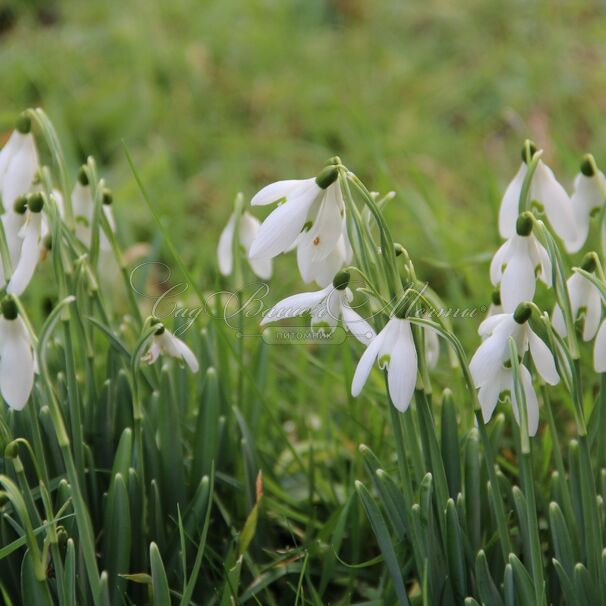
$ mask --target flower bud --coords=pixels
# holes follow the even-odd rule
[[[527,302],[521,302],[517,307],[513,315],[514,320],[519,324],[523,324],[527,322],[531,316],[532,310],[531,305]]]
[[[41,212],[44,205],[44,200],[43,196],[40,192],[36,192],[29,195],[27,199],[27,205],[30,212],[37,213]]]
[[[492,292],[491,297],[491,301],[493,305],[497,306],[501,305],[501,301],[500,290],[496,289]]]
[[[18,132],[22,134],[27,134],[31,132],[31,120],[26,113],[22,113],[17,119],[16,122],[15,127]]]
[[[69,538],[69,534],[68,533],[64,527],[59,527],[57,530],[57,539],[59,546],[64,547],[67,543]]]
[[[2,301],[0,305],[1,307],[3,317],[7,320],[15,320],[18,315],[18,310],[17,305],[15,301],[12,296],[6,296]]]
[[[27,200],[26,196],[20,196],[15,199],[13,206],[13,209],[15,213],[22,215],[26,213],[27,207]]]
[[[348,286],[350,279],[350,273],[346,271],[339,271],[335,276],[333,280],[333,287],[337,290],[344,290]]]
[[[108,188],[104,188],[102,192],[102,202],[103,204],[108,206],[112,204],[113,202],[113,195],[110,189]]]
[[[9,442],[4,450],[4,454],[5,458],[13,459],[19,457],[19,445],[17,441],[13,440],[13,441]]]
[[[534,155],[538,150],[535,144],[530,140],[526,140],[523,147],[521,151],[521,158],[524,163],[528,164],[531,160]]]
[[[89,181],[88,174],[87,174],[85,166],[83,166],[85,165],[81,166],[78,172],[78,182],[83,186],[87,186],[89,185]]]
[[[318,175],[316,178],[316,184],[322,189],[326,189],[333,183],[337,180],[338,176],[338,171],[336,167],[332,165],[325,167]]]
[[[591,177],[595,175],[595,162],[593,156],[590,154],[586,154],[583,159],[580,166],[580,172],[587,177]]]
[[[520,236],[529,236],[532,231],[533,225],[533,216],[528,210],[520,214],[516,222],[516,233]]]
[[[585,255],[582,261],[581,266],[582,269],[590,273],[596,270],[596,258],[595,253],[591,252]]]

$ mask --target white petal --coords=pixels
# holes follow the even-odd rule
[[[177,344],[176,344],[180,354],[180,359],[185,362],[192,372],[195,373],[199,370],[199,363],[196,357],[192,351],[182,340],[175,337]]]
[[[320,189],[315,182],[315,178],[300,180],[284,180],[272,183],[261,189],[251,200],[251,205],[256,206],[272,204],[282,199],[288,199],[297,196],[303,191],[316,189],[314,196],[318,193]]]
[[[508,337],[499,333],[493,334],[480,344],[469,364],[469,368],[476,387],[482,387],[491,380],[509,357]]]
[[[534,242],[533,258],[535,262],[540,268],[539,278],[550,288],[552,284],[552,266],[550,258],[546,249],[538,241],[534,235],[532,235]]]
[[[344,325],[349,332],[362,343],[367,345],[376,337],[376,333],[367,321],[365,320],[346,303],[342,303],[342,316]]]
[[[297,262],[302,279],[307,283],[315,281],[321,288],[331,284],[334,277],[343,267],[347,263],[349,263],[347,255],[347,245],[344,237],[341,237],[334,248],[325,259],[319,260],[314,260],[312,253],[312,243],[306,238],[302,238],[299,242],[297,248]]]
[[[551,169],[539,160],[532,182],[531,189],[531,196],[542,204],[548,219],[558,236],[564,240],[574,240],[576,237],[576,228],[570,199],[564,188],[556,179]]]
[[[526,164],[522,163],[514,178],[507,187],[501,203],[499,215],[499,233],[504,238],[509,238],[516,235],[516,222],[520,213],[519,208],[519,200],[522,186],[527,170]]]
[[[11,158],[7,167],[7,171],[2,181],[2,198],[5,210],[12,210],[16,198],[29,192],[34,178],[39,166],[37,153],[33,136],[30,132],[28,135],[19,135],[22,139],[21,144],[13,157]]]
[[[217,255],[220,274],[226,276],[230,275],[233,269],[233,241],[235,226],[235,215],[232,214],[220,236],[217,249]]]
[[[520,376],[525,395],[528,424],[528,431],[530,436],[534,436],[538,430],[539,422],[539,407],[536,393],[532,384],[532,378],[528,370],[524,365],[520,365]],[[515,400],[515,391],[513,397]]]
[[[31,345],[23,336],[21,328],[18,321],[7,321],[7,325],[3,336],[5,337],[0,350],[0,391],[5,402],[12,408],[16,410],[22,410],[29,398],[33,386],[34,376],[34,358]]]
[[[325,289],[328,293],[317,306],[313,307],[311,311],[311,325],[314,327],[324,324],[332,328],[335,328],[341,315],[341,292],[330,286]]]
[[[500,393],[503,391],[503,380],[502,376],[503,370],[498,369],[492,379],[480,388],[478,394],[478,399],[480,403],[483,418],[485,423],[489,422],[498,403]]]
[[[585,299],[586,307],[586,311],[583,330],[583,341],[589,341],[594,337],[599,327],[601,319],[601,308],[602,306],[600,293],[594,285],[585,279],[588,284],[588,291]]]
[[[493,286],[497,286],[501,280],[503,267],[509,259],[509,251],[512,240],[509,239],[501,245],[501,246],[496,252],[490,264],[490,279]]]
[[[10,294],[21,295],[29,284],[39,260],[40,254],[41,213],[30,213],[21,249],[19,260],[7,287],[7,292]]]
[[[553,354],[543,340],[538,337],[530,328],[529,330],[529,346],[531,355],[538,372],[545,382],[551,385],[556,385],[559,381],[559,376],[555,364]]]
[[[286,318],[290,318],[299,316],[310,310],[320,304],[334,289],[332,285],[319,291],[302,293],[288,297],[274,305],[265,315],[260,324],[262,326],[270,322],[274,322]]]
[[[352,382],[351,392],[353,397],[357,397],[360,393],[366,382],[368,377],[385,339],[387,326],[389,326],[389,322],[384,328],[371,342],[361,357],[356,368]]]
[[[507,318],[511,314],[506,314],[502,312],[499,313],[491,314],[481,323],[478,329],[478,334],[483,337],[486,337],[493,333],[497,326]]]
[[[594,345],[594,367],[596,372],[601,373],[606,372],[606,319],[601,325],[596,337]]]
[[[500,293],[503,309],[507,312],[514,312],[516,308],[521,302],[528,301],[532,301],[536,287],[535,274],[533,263],[531,259],[522,255],[517,255],[510,259],[503,273],[501,284]]]
[[[291,246],[299,235],[307,219],[309,209],[315,199],[310,196],[301,196],[289,200],[276,208],[265,220],[261,226],[249,252],[249,258],[271,258],[283,252]]]
[[[240,222],[240,241],[247,255],[259,230],[261,224],[257,218],[245,212],[241,215]],[[269,280],[272,274],[273,266],[271,259],[249,259],[250,266],[255,274],[263,280]]]
[[[315,261],[325,259],[334,248],[341,237],[344,229],[344,216],[342,213],[342,203],[340,199],[340,189],[337,181],[325,191],[321,205],[312,225],[309,231],[305,235],[312,243],[312,255]]]
[[[390,360],[388,364],[388,386],[391,399],[396,408],[402,412],[407,411],[414,392],[417,375],[417,354],[409,322],[405,320],[398,320],[398,335],[395,343],[390,353]]]
[[[142,361],[150,365],[156,362],[161,352],[160,346],[156,339],[154,338],[147,353],[142,357]]]

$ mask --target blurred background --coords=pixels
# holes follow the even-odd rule
[[[5,0],[0,11],[0,117],[6,136],[18,112],[30,106],[42,106],[56,124],[74,169],[92,153],[115,194],[115,210],[124,242],[151,240],[156,232],[127,165],[121,142],[126,144],[150,194],[190,266],[203,281],[215,274],[215,245],[239,190],[249,199],[260,186],[280,178],[302,178],[316,174],[327,158],[337,153],[373,190],[398,192],[388,211],[396,238],[408,249],[419,271],[451,304],[487,304],[491,288],[487,279],[487,262],[498,241],[496,215],[502,191],[517,169],[522,141],[529,136],[546,149],[545,158],[569,190],[583,152],[592,151],[599,163],[605,162],[606,140],[602,135],[606,95],[605,5],[588,2],[466,1],[430,0],[423,2],[336,0],[157,1]],[[293,271],[291,258],[277,260],[277,272]],[[277,289],[292,292],[287,280]]]

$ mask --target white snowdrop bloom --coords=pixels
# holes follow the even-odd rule
[[[32,391],[36,366],[34,351],[30,336],[23,321],[18,315],[16,304],[10,299],[5,299],[2,304],[2,315],[0,319],[0,392],[7,405],[14,410],[22,410],[26,404]]]
[[[234,212],[230,217],[226,226],[221,234],[217,249],[217,254],[220,273],[226,276],[231,274],[233,270],[233,262],[234,240],[236,225],[236,215]],[[258,219],[247,212],[243,212],[240,217],[239,222],[239,235],[238,242],[247,256],[259,230],[261,224]],[[263,280],[268,280],[272,274],[272,262],[271,258],[248,259],[254,273]]]
[[[606,372],[606,319],[601,325],[596,336],[594,344],[594,368],[596,372],[601,373]]]
[[[513,337],[520,357],[528,350],[538,373],[545,382],[551,385],[557,384],[559,379],[553,355],[547,346],[530,327],[527,321],[530,316],[530,307],[521,304],[515,313],[506,313],[489,317],[479,326],[479,333],[484,339],[476,351],[469,366],[475,386],[479,389],[478,397],[485,422],[490,419],[502,393],[509,390],[516,419],[518,419],[517,402],[513,385],[513,374],[509,365],[510,361],[509,338]],[[530,435],[534,435],[538,427],[538,405],[530,374],[524,366],[520,364],[520,375],[527,402]]]
[[[414,393],[417,377],[418,361],[410,321],[393,316],[368,346],[358,363],[352,382],[351,394],[355,397],[359,395],[366,382],[376,360],[381,368],[387,369],[388,388],[390,397],[396,408],[402,412],[407,410]]]
[[[311,323],[313,327],[320,327],[324,325],[331,329],[335,329],[340,318],[345,328],[362,343],[369,344],[376,335],[370,324],[351,308],[350,304],[353,299],[352,293],[348,286],[350,276],[348,272],[343,271],[338,273],[331,284],[319,291],[302,293],[288,297],[275,305],[265,314],[260,326],[287,318],[297,317],[307,312],[311,312]]]
[[[582,337],[584,341],[589,341],[595,336],[600,324],[601,316],[601,296],[599,290],[588,280],[580,274],[575,272],[567,281],[567,287],[570,300],[573,322],[582,319],[583,325]],[[563,314],[561,308],[556,304],[552,317],[552,325],[559,335],[563,337],[567,335],[567,330]],[[586,270],[591,271],[592,267]]]
[[[309,252],[305,245],[297,246],[297,260],[299,271],[304,282],[307,283],[316,282],[320,287],[324,287],[330,284],[333,278],[343,267],[351,264],[353,256],[353,252],[346,231],[344,231],[331,252],[323,259],[315,259]],[[303,238],[304,234],[299,237]]]
[[[574,240],[576,236],[576,230],[571,201],[566,191],[556,179],[551,169],[539,159],[530,187],[530,198],[539,202],[543,207],[548,220],[558,236],[564,240]],[[528,169],[527,164],[523,161],[517,173],[508,186],[502,199],[499,216],[499,232],[503,238],[512,238],[516,233],[516,221],[520,213],[519,200],[523,183]],[[531,154],[536,151],[533,145]]]
[[[565,239],[565,245],[568,252],[573,253],[578,252],[586,242],[589,231],[590,220],[593,213],[602,207],[606,192],[606,178],[602,172],[596,169],[591,159],[585,159],[581,166],[581,171],[576,177],[574,183],[574,191],[571,199],[576,229],[576,237]]]
[[[29,119],[23,116],[18,120],[16,129],[0,152],[0,193],[6,214],[11,212],[14,204],[18,197],[25,195],[30,192],[34,179],[39,168],[39,160],[34,138],[31,132],[31,124]]]
[[[494,286],[500,285],[500,296],[502,305],[505,312],[513,312],[520,303],[533,300],[535,292],[537,275],[548,287],[551,286],[552,272],[551,262],[547,252],[531,231],[532,227],[531,219],[523,213],[517,221],[517,233],[507,240],[498,250],[492,260],[490,267],[490,275],[491,281]]]
[[[151,345],[147,353],[143,356],[142,360],[148,364],[153,364],[161,354],[175,358],[189,367],[192,372],[196,373],[199,369],[199,364],[197,358],[189,347],[180,339],[174,335],[162,325],[153,336]]]
[[[334,250],[345,231],[345,206],[338,180],[338,169],[334,166],[327,166],[316,178],[281,181],[268,185],[257,193],[251,201],[251,205],[265,205],[284,200],[263,222],[249,252],[249,259],[267,259],[272,258],[296,246],[300,256],[299,261],[300,266],[324,261]]]
[[[26,219],[19,233],[21,240],[21,246],[18,260],[7,286],[7,294],[21,295],[29,285],[41,256],[42,236],[42,209],[45,202],[40,192],[28,195]]]

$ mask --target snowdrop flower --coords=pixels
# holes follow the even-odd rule
[[[218,245],[217,252],[220,274],[227,276],[231,274],[233,270],[233,261],[234,241],[237,218],[235,211],[230,217],[226,226],[221,234]],[[258,219],[247,212],[243,212],[240,216],[239,223],[238,243],[244,250],[247,256],[249,252],[261,225]],[[248,259],[253,271],[261,280],[268,280],[272,274],[272,262],[271,258]]]
[[[377,336],[373,339],[360,359],[353,377],[351,392],[355,398],[359,395],[367,380],[375,361],[378,360],[380,368],[387,369],[387,378],[389,395],[396,408],[401,412],[405,412],[408,408],[414,392],[417,376],[418,361],[410,321],[395,314]]]
[[[571,253],[578,252],[586,242],[589,231],[590,218],[594,212],[602,207],[606,192],[606,178],[602,172],[598,170],[592,157],[588,155],[581,165],[580,173],[576,176],[574,184],[574,191],[571,199],[576,228],[576,237],[565,241],[566,250]]]
[[[538,373],[547,384],[554,385],[559,382],[559,376],[557,372],[553,355],[547,346],[530,327],[528,322],[531,312],[530,306],[523,302],[514,313],[506,313],[490,317],[480,325],[479,332],[484,339],[470,362],[470,369],[475,386],[479,389],[478,397],[481,407],[484,420],[489,421],[499,400],[500,393],[509,392],[515,418],[519,423],[519,412],[513,377],[513,372],[509,364],[510,360],[509,340],[511,336],[515,341],[519,356],[523,357],[528,350]],[[520,377],[527,405],[529,434],[534,435],[538,428],[539,413],[537,398],[532,385],[532,378],[528,370],[524,365],[520,365]]]
[[[86,247],[90,247],[92,243],[92,228],[95,210],[95,203],[89,183],[88,176],[84,168],[82,166],[79,172],[77,181],[72,192],[72,205],[75,222],[75,232],[76,236]],[[113,198],[110,190],[106,188],[102,193],[102,211],[112,232],[115,232],[115,221],[112,208]],[[110,252],[112,249],[111,244],[106,234],[101,225],[99,225],[99,247],[102,252]]]
[[[565,240],[574,240],[576,236],[575,222],[570,199],[564,188],[556,179],[551,169],[539,159],[530,187],[530,198],[541,203],[551,225],[559,237]],[[519,208],[519,200],[523,183],[528,169],[526,161],[527,156],[525,148],[522,153],[523,162],[514,178],[508,186],[502,199],[499,216],[499,232],[503,238],[510,238],[516,235],[516,221],[520,212],[524,210]],[[532,143],[529,150],[532,157],[537,151]]]
[[[27,202],[27,210],[25,222],[19,233],[22,242],[18,261],[7,286],[7,294],[21,295],[29,284],[41,255],[42,233],[42,210],[45,200],[40,192],[28,195]]]
[[[332,251],[324,259],[318,259],[311,255],[305,245],[297,246],[297,262],[300,274],[305,283],[310,283],[315,281],[320,287],[328,286],[332,281],[333,276],[343,267],[351,264],[353,256],[353,252],[345,229]],[[297,244],[306,237],[306,234],[302,234],[297,241]]]
[[[192,351],[184,342],[169,331],[161,324],[153,336],[152,343],[147,353],[143,356],[142,360],[148,364],[153,364],[158,358],[160,354],[166,355],[175,358],[189,367],[192,372],[196,373],[199,369],[199,364],[197,359]]]
[[[27,402],[32,391],[36,366],[34,353],[31,339],[23,320],[19,317],[16,303],[10,298],[5,298],[2,304],[2,315],[0,319],[0,392],[7,405],[14,410],[22,410]]]
[[[279,302],[266,313],[260,326],[283,319],[297,317],[309,311],[311,315],[313,327],[325,325],[332,329],[336,327],[339,319],[341,319],[346,329],[361,342],[368,345],[376,335],[371,326],[356,312],[350,306],[353,296],[351,291],[348,287],[350,275],[347,271],[341,271],[334,278],[333,283],[319,291],[303,293],[291,296]]]
[[[500,285],[500,297],[504,311],[512,313],[521,302],[533,300],[535,292],[537,275],[547,286],[551,286],[551,263],[547,252],[537,239],[532,232],[532,217],[529,212],[524,212],[519,217],[516,223],[516,233],[500,247],[493,258],[490,268],[490,275],[491,281],[494,286]]]
[[[583,318],[583,328],[582,337],[584,341],[589,341],[595,336],[600,324],[601,316],[601,296],[599,290],[588,280],[580,274],[575,272],[567,281],[567,287],[570,300],[572,315],[575,323],[578,319]],[[567,336],[567,329],[561,308],[557,304],[553,310],[552,325],[561,337]],[[582,268],[591,273],[595,268],[595,262],[592,256],[587,255],[582,264]]]
[[[249,252],[249,259],[270,259],[295,247],[297,248],[299,265],[305,280],[315,279],[314,270],[333,253],[337,247],[341,247],[340,255],[344,258],[348,257],[347,242],[339,243],[345,232],[345,206],[338,180],[338,170],[336,166],[331,165],[324,168],[316,178],[281,181],[268,185],[257,193],[251,201],[251,205],[265,205],[284,200],[265,220],[261,226]],[[335,264],[335,258],[331,257],[330,262]]]
[[[31,187],[39,167],[39,161],[34,138],[31,132],[31,121],[25,116],[21,116],[17,122],[16,128],[5,145],[0,152],[0,193],[5,212],[10,212],[17,198],[30,192]]]

